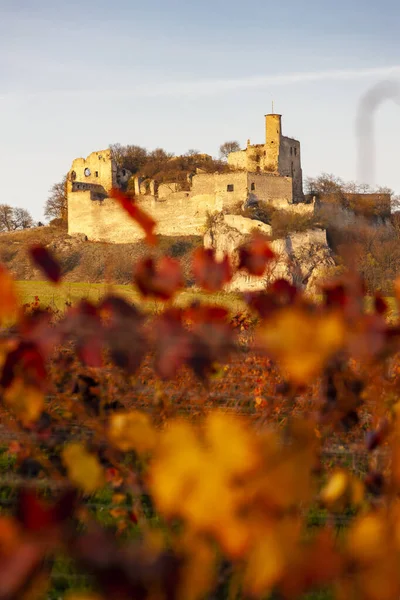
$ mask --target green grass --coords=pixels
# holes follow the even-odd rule
[[[82,299],[86,299],[97,302],[108,293],[118,294],[140,305],[151,313],[160,309],[165,303],[154,300],[144,300],[132,285],[112,285],[104,283],[63,283],[58,286],[45,281],[17,281],[21,303],[32,303],[37,295],[42,306],[50,306],[56,309],[64,310],[67,302],[75,303]],[[247,307],[239,294],[221,292],[210,294],[205,292],[192,290],[184,290],[176,295],[173,302],[174,306],[185,306],[196,300],[202,303],[214,305],[218,304],[224,306],[233,312],[239,312]]]

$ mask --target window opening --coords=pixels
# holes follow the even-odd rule
[[[234,190],[234,184],[228,184],[227,187],[227,192],[233,192]]]

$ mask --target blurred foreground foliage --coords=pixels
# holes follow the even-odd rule
[[[151,315],[120,296],[110,294],[95,303],[84,300],[55,315],[37,302],[20,307],[12,277],[3,267],[0,271],[0,374],[3,448],[0,471],[11,487],[0,498],[0,599],[51,597],[50,574],[61,559],[85,579],[82,589],[69,592],[69,599],[187,599],[243,597],[285,599],[305,598],[313,592],[340,599],[392,600],[400,595],[400,402],[400,323],[387,320],[387,302],[377,293],[371,310],[365,311],[364,284],[353,272],[323,287],[320,302],[311,301],[287,281],[277,280],[261,291],[242,295],[248,309],[232,317],[224,307],[194,303],[177,309],[171,301],[184,284],[177,258],[145,258],[133,266],[133,283],[143,296],[161,299],[165,308]],[[211,292],[219,291],[241,270],[259,277],[275,257],[266,240],[256,237],[239,251],[239,264],[231,265],[228,256],[219,262],[211,251],[198,249],[193,255],[193,275],[197,285]],[[46,249],[35,247],[30,257],[56,287],[61,279],[60,268]],[[126,211],[145,228],[149,242],[154,243],[154,223],[119,193],[114,196]],[[327,449],[347,444],[349,464],[327,459]],[[365,457],[362,467],[352,464],[357,452]],[[400,297],[400,284],[395,282],[395,291]]]

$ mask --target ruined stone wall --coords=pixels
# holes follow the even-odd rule
[[[248,189],[247,184],[247,173],[240,171],[238,172],[195,175],[192,180],[192,186],[190,195],[193,199],[198,198],[202,198],[215,199],[216,210],[220,211],[233,206],[239,202],[246,202]]]
[[[249,198],[260,201],[282,205],[283,208],[292,203],[293,196],[292,193],[292,181],[290,177],[282,177],[274,175],[252,173],[248,173],[248,180]]]
[[[172,183],[161,183],[158,187],[158,189],[157,194],[159,199],[163,199],[167,198],[170,194],[179,191],[179,184],[175,182],[170,182]]]
[[[193,177],[193,187],[190,193],[183,191],[172,193],[163,199],[148,195],[142,195],[137,198],[138,204],[157,222],[156,233],[167,236],[188,235],[204,235],[208,215],[225,209],[229,212],[238,202],[244,203],[247,197],[247,173],[236,173],[197,175]],[[115,243],[131,243],[143,238],[143,232],[126,214],[113,199],[94,200],[90,191],[70,192],[68,196],[68,218],[69,234],[83,233],[91,240],[104,241]],[[231,185],[233,190],[229,191]]]
[[[133,243],[145,237],[143,231],[123,210],[114,199],[108,198],[102,201],[94,201],[90,199],[90,192],[76,192],[69,195],[69,209],[68,234],[84,233],[90,240],[114,243]],[[169,201],[159,201],[153,196],[143,196],[139,198],[138,205],[156,220],[156,233],[162,235],[203,235],[208,213],[215,212],[215,199],[204,198],[191,199],[179,192],[176,198],[174,193]]]
[[[229,153],[227,161],[230,166],[235,169],[242,170],[247,170],[247,149]]]
[[[91,153],[86,159],[82,158],[78,158],[73,161],[72,166],[67,179],[67,187],[68,191],[72,191],[72,186],[74,182],[83,182],[89,184],[94,184],[102,186],[105,190],[109,191],[113,187],[117,186],[117,169],[115,163],[111,159],[111,153],[109,149],[100,151]]]
[[[282,136],[281,141],[279,159],[279,173],[284,176],[292,177],[293,181],[293,201],[298,202],[303,201],[302,182],[301,155],[300,157],[300,142],[289,137]]]
[[[201,174],[193,176],[191,192],[179,191],[170,193],[166,196],[142,195],[137,196],[137,203],[154,218],[157,224],[156,233],[167,236],[188,235],[203,235],[208,215],[217,212],[235,212],[238,205],[243,204],[252,196],[259,201],[269,202],[284,207],[288,206],[292,199],[292,188],[291,179],[277,176],[238,171],[230,173]],[[114,200],[94,193],[91,188],[72,191],[68,193],[68,225],[70,234],[83,233],[91,240],[104,241],[115,243],[131,243],[143,238],[143,232],[125,213]]]

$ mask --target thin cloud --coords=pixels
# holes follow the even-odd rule
[[[271,86],[281,86],[323,81],[344,81],[375,77],[390,77],[400,75],[400,65],[391,65],[393,66],[355,69],[347,69],[267,75],[230,79],[213,79],[181,81],[171,81],[155,84],[148,84],[142,83],[137,87],[122,89],[71,89],[31,90],[0,93],[0,100],[12,98],[32,98],[52,95],[57,97],[82,96],[96,95],[94,96],[145,97],[216,95],[235,90],[264,88]]]

